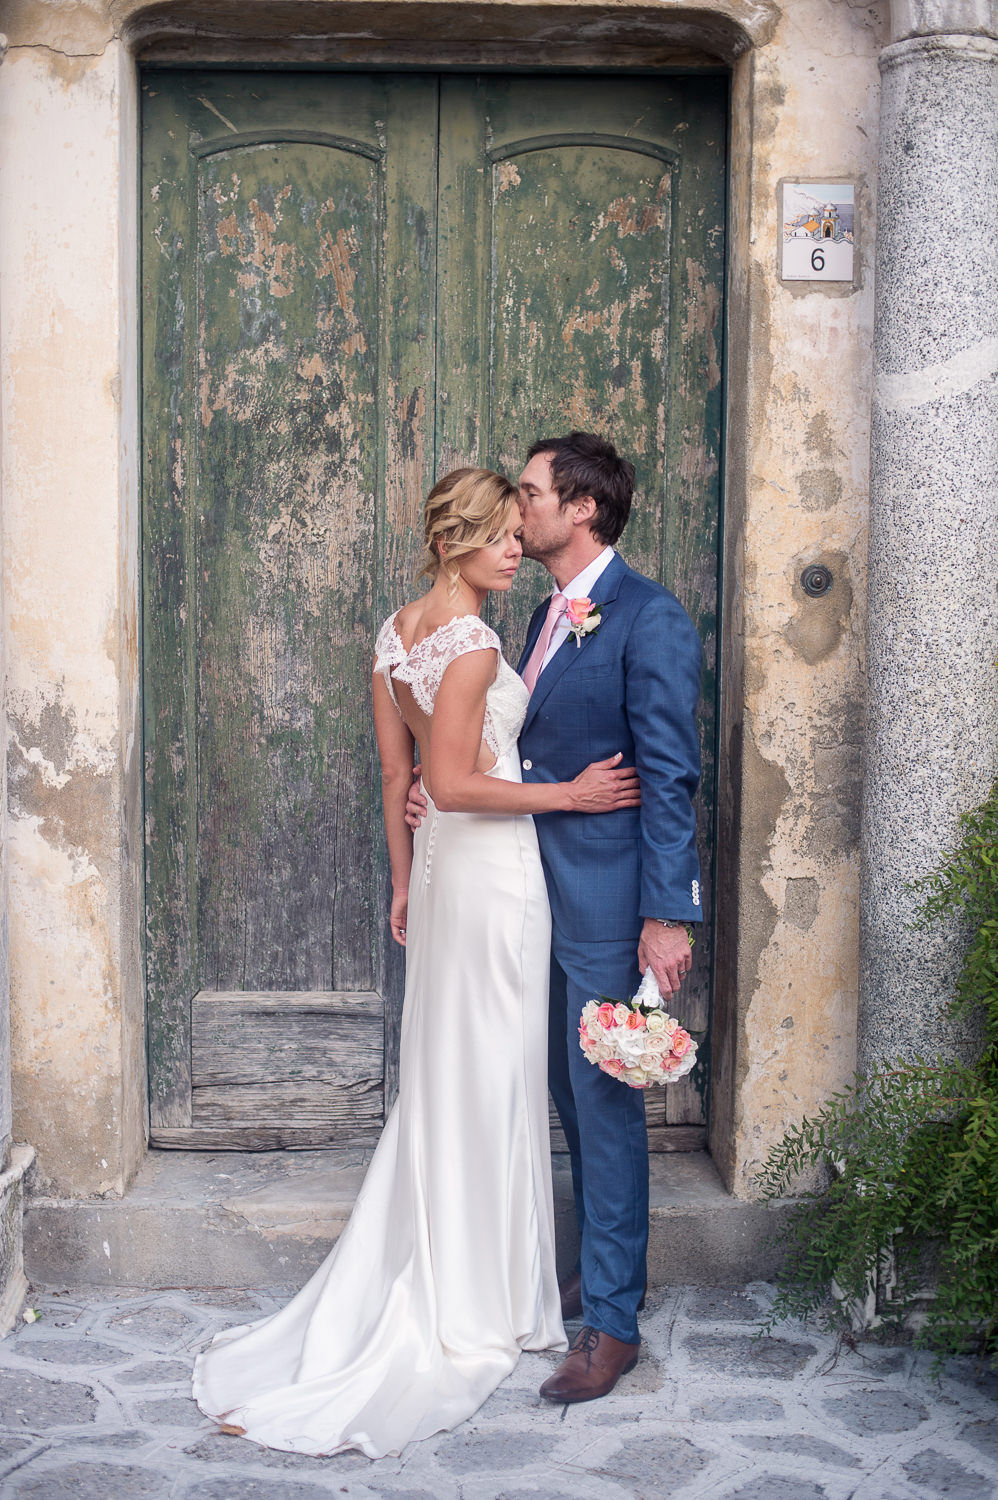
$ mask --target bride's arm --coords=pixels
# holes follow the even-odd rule
[[[640,804],[640,789],[634,769],[616,769],[620,754],[589,766],[573,782],[521,784],[502,780],[477,770],[485,716],[487,690],[495,678],[498,654],[494,648],[467,651],[447,666],[435,699],[430,734],[429,772],[434,802],[440,811],[528,814],[562,810],[582,812],[605,812]]]
[[[393,704],[383,677],[377,672],[373,682],[373,709],[375,730],[381,766],[382,798],[385,829],[389,855],[392,887],[391,925],[392,937],[404,947],[406,938],[407,898],[413,848],[413,836],[405,821],[405,805],[412,778],[414,738]]]

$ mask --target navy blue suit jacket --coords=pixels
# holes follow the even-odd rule
[[[555,925],[569,940],[637,939],[645,917],[700,921],[702,913],[693,800],[701,769],[695,716],[699,697],[702,646],[683,605],[668,590],[633,570],[616,554],[592,590],[592,601],[603,605],[601,625],[578,645],[570,634],[537,679],[519,741],[523,781],[570,781],[589,763],[623,751],[622,765],[636,765],[641,779],[642,807],[603,814],[552,812],[534,817]],[[532,616],[520,667],[522,671],[541,629],[548,608],[545,600]]]

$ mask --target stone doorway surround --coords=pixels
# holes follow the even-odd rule
[[[852,1073],[857,1048],[860,756],[863,737],[869,429],[873,379],[873,259],[880,52],[924,33],[993,82],[996,0],[908,0],[864,6],[833,0],[745,0],[423,4],[423,0],[66,3],[12,0],[5,13],[10,47],[0,75],[3,229],[0,253],[0,356],[3,362],[3,542],[10,762],[9,866],[13,1136],[37,1147],[36,1187],[50,1205],[121,1196],[144,1160],[146,1129],[140,917],[142,828],[138,650],[138,463],[136,253],[137,66],[140,61],[342,66],[729,67],[732,105],[722,724],[719,749],[718,946],[710,1148],[727,1192],[751,1200],[753,1173],[786,1122],[813,1107]],[[777,185],[790,177],[855,180],[859,231],[854,285],[781,284],[777,259]],[[974,762],[962,788],[981,787],[995,766],[994,694],[978,667],[961,685],[984,697],[977,727],[949,753]],[[819,601],[803,594],[799,574],[808,563],[825,563],[835,583]],[[893,304],[881,295],[876,361],[889,372]],[[994,543],[994,486],[976,513],[982,550]],[[899,648],[870,627],[883,685]],[[896,795],[876,838],[887,842],[902,813]],[[874,961],[865,1015],[877,1013],[878,971]],[[998,229],[993,200],[984,193],[989,236]],[[875,474],[888,451],[877,438]],[[970,299],[960,313],[985,316]]]

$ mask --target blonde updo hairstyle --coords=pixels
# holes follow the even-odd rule
[[[436,483],[427,497],[424,510],[424,534],[427,550],[424,565],[419,576],[435,579],[441,569],[448,580],[450,593],[456,590],[461,558],[500,539],[506,530],[511,510],[518,500],[518,489],[505,477],[491,470],[465,467],[450,472]],[[445,545],[447,555],[441,556],[441,542]]]

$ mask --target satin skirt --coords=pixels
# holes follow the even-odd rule
[[[550,916],[534,827],[531,818],[438,812],[431,804],[415,842],[410,890],[399,1091],[346,1228],[325,1262],[286,1307],[259,1322],[224,1331],[195,1362],[194,1397],[205,1415],[244,1428],[247,1439],[277,1449],[322,1456],[355,1447],[374,1459],[456,1425],[471,1415],[514,1367],[521,1349],[565,1349],[556,1276],[547,1099],[547,1023]],[[519,781],[516,747],[489,774]]]

